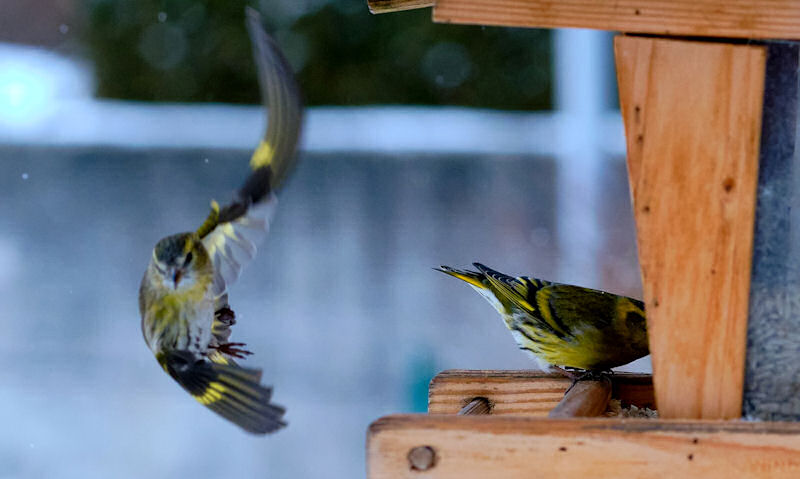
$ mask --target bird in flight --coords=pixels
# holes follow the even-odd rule
[[[156,244],[139,289],[139,306],[144,339],[163,369],[200,403],[251,433],[263,434],[275,431],[286,425],[282,418],[285,409],[271,402],[272,388],[260,384],[262,370],[239,366],[236,361],[252,353],[243,349],[244,343],[230,342],[231,328],[235,323],[235,315],[228,303],[228,288],[238,277],[243,266],[255,256],[257,244],[267,232],[277,204],[275,193],[296,161],[295,151],[302,125],[302,103],[299,89],[290,67],[274,40],[264,31],[259,14],[249,7],[246,11],[246,24],[253,47],[262,99],[268,111],[268,123],[265,135],[251,157],[251,172],[231,203],[223,207],[212,201],[211,213],[196,231],[179,233],[163,238]]]

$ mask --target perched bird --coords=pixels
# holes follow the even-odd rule
[[[644,307],[639,300],[582,287],[555,283],[528,277],[510,277],[478,263],[472,263],[478,271],[460,270],[444,266],[437,270],[465,281],[492,304],[501,315],[520,348],[529,352],[543,369],[557,368],[572,378],[576,377],[560,367],[592,371],[603,371],[623,365],[649,354]]]
[[[243,266],[253,258],[256,251],[255,245],[266,233],[277,203],[274,192],[295,163],[295,151],[301,126],[302,102],[291,69],[276,44],[263,30],[258,12],[247,9],[247,26],[252,42],[263,100],[268,110],[268,125],[265,135],[251,158],[251,173],[230,204],[222,208],[213,200],[211,213],[197,231],[176,234],[162,239],[156,245],[140,286],[139,303],[144,339],[163,369],[199,402],[249,432],[263,434],[283,427],[284,408],[271,403],[271,388],[260,384],[261,370],[241,367],[233,360],[252,353],[241,348],[245,344],[228,342],[235,316],[228,304],[227,289],[237,278]]]

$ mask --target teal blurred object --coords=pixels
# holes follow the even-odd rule
[[[97,74],[98,95],[102,97],[153,101],[258,103],[259,98],[246,33],[242,27],[245,4],[257,7],[295,70],[309,105],[416,104],[431,105],[456,105],[517,110],[538,110],[551,108],[551,36],[544,30],[433,24],[428,9],[371,16],[364,0],[285,2],[274,0],[172,0],[94,0],[86,3],[88,27],[82,36]]]
[[[436,356],[436,351],[432,348],[428,346],[424,347],[420,345],[415,353],[408,358],[407,371],[407,386],[409,406],[408,412],[419,413],[427,413],[428,407],[428,391],[430,382],[440,369],[437,365]]]

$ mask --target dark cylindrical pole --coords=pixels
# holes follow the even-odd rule
[[[768,49],[762,123],[756,215],[749,309],[743,407],[744,417],[763,420],[800,420],[800,181],[800,154],[797,150],[798,102],[798,58],[800,49],[797,43],[770,43]]]

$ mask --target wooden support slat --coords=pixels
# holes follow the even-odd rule
[[[766,47],[620,36],[615,43],[621,108],[626,130],[629,177],[637,226],[639,256],[642,273],[657,406],[661,418],[732,418],[741,416],[741,406],[762,102]]]
[[[800,476],[800,423],[757,423],[710,421],[680,421],[617,419],[550,420],[530,417],[397,415],[381,418],[369,427],[367,442],[367,466],[369,479],[425,478],[477,478],[500,477],[507,479],[539,477],[566,479],[605,478],[675,478],[702,477],[706,479],[755,478],[794,478]],[[416,459],[419,466],[412,466],[410,454],[414,449],[423,460]]]
[[[432,14],[435,22],[546,28],[566,28],[570,27],[665,35],[699,36],[741,38],[780,39],[800,39],[800,2],[793,0],[754,1],[748,0],[437,0]]]
[[[540,371],[488,370],[448,370],[437,375],[431,382],[429,390],[429,414],[456,414],[475,397],[485,397],[491,402],[491,415],[525,415],[545,417],[558,405],[572,381],[562,375],[546,373]],[[624,405],[632,404],[642,408],[654,408],[653,390],[650,375],[618,373],[613,376],[612,398],[621,400]]]
[[[389,13],[392,12],[431,7],[434,5],[434,0],[368,0],[369,11],[373,14]]]

